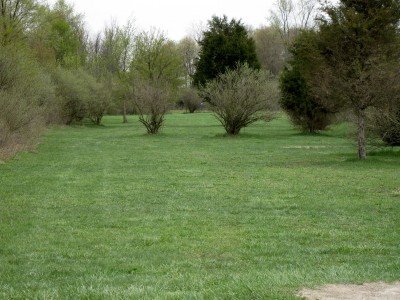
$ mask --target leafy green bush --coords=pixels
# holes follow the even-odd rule
[[[58,68],[53,74],[53,79],[55,83],[56,87],[57,95],[60,97],[62,105],[62,118],[64,123],[68,125],[73,124],[71,123],[81,122],[86,115],[87,110],[85,101],[89,96],[89,92],[86,88],[83,81],[72,71],[66,69]]]
[[[83,70],[79,70],[75,72],[82,84],[84,89],[86,89],[86,92],[82,94],[84,96],[83,100],[85,105],[85,117],[89,118],[95,125],[100,125],[103,117],[106,112],[111,106],[112,94],[112,88],[107,85],[105,81],[96,80],[96,78],[87,72]]]

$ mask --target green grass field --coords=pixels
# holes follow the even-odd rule
[[[346,137],[346,126],[340,125],[321,135],[302,135],[283,118],[267,123],[259,122],[247,128],[237,137],[226,137],[222,128],[210,113],[182,114],[175,113],[167,116],[166,126],[160,135],[149,136],[133,116],[129,124],[121,124],[121,117],[107,117],[102,127],[81,126],[50,129],[36,152],[21,154],[0,167],[0,299],[295,299],[298,289],[330,283],[358,283],[380,281],[391,282],[400,280],[400,152],[396,149],[371,155],[364,161],[357,161],[355,146]]]

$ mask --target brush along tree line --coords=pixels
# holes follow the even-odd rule
[[[264,114],[274,106],[274,77],[280,74],[281,106],[288,114],[294,124],[309,132],[324,130],[342,111],[351,111],[357,124],[359,158],[366,158],[365,133],[373,132],[389,145],[399,145],[399,31],[399,2],[394,0],[370,1],[341,1],[336,5],[321,6],[320,15],[314,22],[317,1],[298,2],[305,6],[295,10],[293,0],[276,0],[279,13],[272,13],[272,25],[250,32],[241,21],[214,16],[198,35],[198,40],[187,38],[178,43],[172,42],[161,31],[137,32],[131,22],[122,27],[112,23],[92,39],[88,38],[82,16],[75,13],[72,7],[62,0],[51,7],[34,0],[1,0],[0,5],[0,99],[3,109],[0,118],[0,148],[19,144],[49,123],[72,124],[86,119],[100,125],[104,113],[122,113],[124,123],[128,113],[136,112],[149,133],[157,133],[164,123],[165,114],[179,98],[191,113],[205,101],[229,134],[238,134],[242,128],[260,119],[271,119]],[[302,22],[290,22],[291,18]]]

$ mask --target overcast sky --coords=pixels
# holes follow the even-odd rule
[[[76,12],[83,13],[89,30],[93,33],[100,31],[104,26],[114,20],[120,25],[124,25],[128,19],[134,19],[136,28],[140,30],[147,30],[152,27],[163,30],[171,39],[178,41],[186,35],[190,33],[194,24],[205,23],[210,19],[212,15],[222,16],[224,14],[231,18],[242,19],[243,23],[251,26],[255,28],[267,24],[267,16],[273,2],[272,0],[249,0],[245,1],[231,0],[199,0],[195,1],[187,0],[106,0],[99,0],[95,1],[87,0],[66,0],[67,3],[73,4]],[[48,0],[48,3],[54,4],[57,0]]]

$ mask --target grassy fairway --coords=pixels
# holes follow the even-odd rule
[[[362,161],[355,160],[355,147],[344,137],[344,128],[339,126],[323,135],[301,135],[282,118],[269,123],[258,123],[246,129],[237,138],[225,137],[222,128],[209,113],[167,115],[167,125],[159,136],[147,136],[143,127],[136,121],[123,125],[120,117],[107,117],[103,127],[71,127],[49,131],[36,153],[20,155],[9,163],[0,165],[0,299],[295,299],[296,290],[326,283],[357,283],[377,281],[396,281],[400,279],[400,153],[381,153]]]

